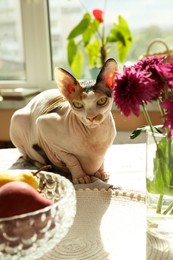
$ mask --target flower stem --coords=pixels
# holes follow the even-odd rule
[[[149,126],[154,140],[157,147],[158,147],[157,141],[155,136],[154,133],[154,129],[152,125],[152,123],[147,110],[145,104],[142,105],[142,106],[144,114],[145,117]]]
[[[154,133],[154,129],[152,125],[152,123],[149,116],[148,111],[147,112],[146,107],[144,103],[143,106],[142,104],[144,114],[146,119],[151,131],[153,139],[156,145],[156,146],[158,150],[158,144]],[[163,199],[163,195],[161,194],[160,194],[157,204],[156,213],[161,214],[162,204]],[[161,170],[163,176],[163,167],[161,167]]]
[[[163,199],[163,195],[160,195],[158,201],[156,211],[156,213],[161,214],[162,203]]]
[[[165,115],[164,109],[160,106],[162,105],[160,105],[161,101],[160,96],[157,101],[157,102],[159,109],[160,112],[162,117]]]
[[[163,213],[165,216],[173,207],[173,202],[171,202],[167,208]]]

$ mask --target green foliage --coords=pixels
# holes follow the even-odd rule
[[[68,37],[68,40],[73,39],[78,36],[84,33],[88,27],[90,22],[90,16],[89,14],[85,14],[82,19],[79,23],[70,33]]]
[[[154,176],[153,180],[147,179],[147,188],[148,192],[156,194],[165,195],[173,195],[173,139],[168,139],[167,137],[163,137],[158,144],[155,158],[154,159]]]
[[[127,21],[121,16],[119,16],[118,19],[118,24],[115,23],[113,28],[110,31],[110,35],[107,39],[108,42],[117,42],[118,57],[120,61],[120,62],[124,62],[124,61],[126,57],[132,42],[132,36],[129,29]]]
[[[80,78],[81,75],[83,70],[84,64],[84,57],[83,52],[79,50],[76,54],[71,65],[71,68],[74,72],[75,70],[75,76],[78,78]]]
[[[88,55],[89,61],[89,65],[92,67],[98,67],[96,66],[100,67],[102,66],[100,56],[100,47],[101,49],[100,41],[97,39],[95,39],[92,43],[87,45],[86,47],[86,51]]]
[[[72,65],[73,61],[74,60],[77,53],[77,46],[74,40],[72,39],[70,40],[69,40],[67,48],[68,52],[67,50],[68,56],[68,62],[70,66]]]
[[[146,134],[146,131],[150,129],[150,127],[148,126],[141,126],[143,127],[136,128],[130,135],[130,139],[134,139],[140,135],[140,134],[145,132]],[[154,126],[152,127],[154,132],[157,133],[163,134],[162,133],[162,132],[158,127]]]
[[[121,16],[118,17],[118,24],[114,23],[112,27],[108,36],[106,38],[105,33],[104,23],[100,23],[97,19],[91,17],[90,13],[85,13],[82,19],[79,24],[74,27],[68,36],[67,40],[68,40],[67,50],[68,58],[68,62],[75,76],[80,78],[82,74],[84,66],[84,54],[87,58],[87,62],[91,68],[98,67],[98,68],[102,67],[107,58],[107,56],[111,49],[112,43],[116,43],[116,47],[119,61],[122,62],[124,61],[126,57],[132,42],[132,36],[129,29],[127,21]],[[79,63],[79,57],[83,59]],[[82,64],[82,69],[78,67]]]
[[[134,130],[130,135],[130,139],[134,139],[139,136],[142,132],[147,132],[145,131],[149,128],[146,126],[142,127],[140,127]]]
[[[173,139],[168,139],[165,135],[157,144],[157,149],[155,154],[155,158],[153,160],[153,172],[154,172],[153,176],[154,176],[152,180],[148,178],[147,181],[147,191],[154,194],[165,195],[173,195]],[[138,136],[143,132],[146,132],[149,128],[149,126],[144,126],[138,128],[131,133],[130,138],[134,139]],[[153,134],[157,133],[162,134],[163,134],[159,128],[153,126]]]
[[[90,43],[90,42],[93,36],[97,31],[99,27],[99,22],[96,20],[95,19],[93,20],[90,19],[90,22],[87,29],[85,31],[82,36],[83,42],[85,47],[86,46]]]

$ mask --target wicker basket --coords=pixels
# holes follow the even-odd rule
[[[147,49],[146,54],[143,55],[143,57],[152,56],[167,56],[165,57],[169,60],[171,58],[173,58],[173,50],[170,50],[166,42],[160,39],[156,39],[154,40],[149,44]],[[159,52],[151,53],[151,50],[153,46],[154,45],[156,44],[160,44],[164,46],[163,47],[166,49],[162,52]]]

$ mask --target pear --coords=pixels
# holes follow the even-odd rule
[[[43,208],[53,204],[53,201],[50,200],[44,197],[30,185],[24,182],[18,181],[14,181],[7,183],[0,187],[0,218],[2,218],[9,217],[26,213],[35,211]]]
[[[14,171],[7,170],[5,171],[0,172],[0,187],[9,182],[14,181],[20,181],[25,182],[29,184],[34,188],[37,190],[38,188],[38,181],[32,172],[28,172]]]
[[[36,177],[36,176],[40,171],[45,170],[51,169],[53,167],[50,165],[44,165],[35,172],[31,172],[29,171],[25,172],[17,170],[10,170],[0,171],[0,187],[9,182],[14,181],[20,181],[28,183],[30,185],[37,190],[39,185],[38,180]]]

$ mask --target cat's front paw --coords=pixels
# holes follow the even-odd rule
[[[107,172],[103,171],[98,171],[93,175],[96,177],[104,181],[108,180],[110,176],[111,175]]]
[[[91,179],[90,176],[86,175],[87,176],[83,176],[78,178],[73,178],[73,184],[86,184],[91,183]]]

